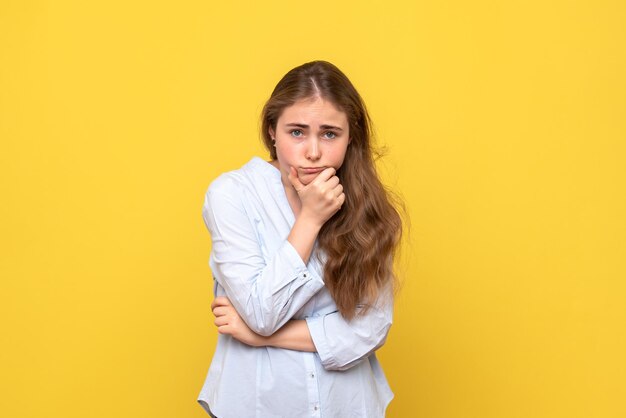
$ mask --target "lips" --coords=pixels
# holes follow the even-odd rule
[[[324,167],[307,167],[299,169],[305,174],[317,174],[324,170],[326,168]]]

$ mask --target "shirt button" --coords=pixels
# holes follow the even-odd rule
[[[315,376],[314,373],[311,373],[310,376],[312,378],[316,377]]]
[[[316,411],[320,408],[318,406],[314,406],[314,410]]]
[[[307,275],[306,272],[305,274],[304,272],[303,277],[305,277],[306,279]]]

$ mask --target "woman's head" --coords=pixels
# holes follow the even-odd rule
[[[276,135],[279,122],[284,113],[285,109],[307,103],[324,103],[331,106],[340,113],[345,114],[349,132],[342,132],[349,140],[350,144],[344,157],[348,160],[356,156],[371,155],[370,143],[371,127],[368,113],[361,97],[346,75],[331,63],[324,61],[312,61],[299,66],[292,69],[279,81],[263,109],[261,117],[261,135],[273,161],[278,158],[273,139]]]
[[[300,182],[306,185],[312,181],[324,168],[333,167],[336,171],[342,166],[350,139],[349,125],[345,112],[339,110],[330,102],[316,96],[311,98],[297,100],[293,105],[284,108],[276,124],[276,128],[268,130],[273,141],[277,161],[271,162],[280,170],[283,182],[286,186],[290,185],[288,178],[290,167],[295,168]]]

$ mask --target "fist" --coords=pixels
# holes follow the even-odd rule
[[[345,195],[343,192],[343,186],[340,184],[339,179],[336,175],[336,170],[332,167],[327,168],[318,174],[309,184],[305,185],[301,183],[298,177],[297,171],[291,166],[288,178],[300,198],[301,206],[301,216],[306,216],[321,226],[339,210],[345,201]]]

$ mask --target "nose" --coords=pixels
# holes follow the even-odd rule
[[[319,140],[316,138],[312,138],[309,142],[306,153],[306,158],[312,161],[318,160],[321,156],[321,153],[319,145]]]

